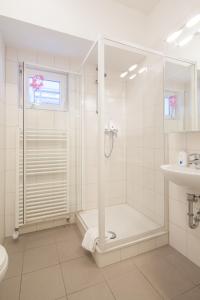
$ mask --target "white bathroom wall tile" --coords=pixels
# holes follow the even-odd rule
[[[163,235],[162,235],[156,238],[156,247],[161,247],[167,245],[169,241],[169,237],[168,233]]]
[[[43,129],[53,129],[54,127],[54,113],[55,112],[51,111],[40,110],[38,113],[38,128]]]
[[[90,209],[97,208],[97,184],[89,184],[85,185],[85,203],[83,205],[85,210]]]
[[[185,230],[179,227],[174,224],[170,223],[169,228],[169,241],[170,245],[176,249],[184,255],[186,255],[187,251],[187,234]]]
[[[164,176],[161,171],[155,171],[155,192],[157,193],[164,194]]]
[[[188,133],[186,134],[187,148],[188,151],[191,152],[191,150],[200,151],[200,133],[196,132],[197,133]]]
[[[12,105],[16,107],[17,107],[19,103],[18,98],[18,88],[16,84],[8,84],[10,83],[6,84],[6,104],[8,105]]]
[[[85,174],[86,182],[87,184],[96,183],[97,183],[97,174],[98,170],[97,165],[91,164],[87,164],[87,166],[85,170]]]
[[[63,130],[67,129],[67,116],[66,112],[54,112],[54,128],[58,130]]]
[[[8,215],[6,216],[5,229],[5,236],[8,237],[12,236],[15,226],[15,216],[13,215]]]
[[[15,205],[16,197],[16,193],[7,191],[6,195],[5,196],[6,199],[5,204],[5,215],[7,216],[16,214],[15,213]]]
[[[18,58],[17,51],[15,48],[11,47],[6,47],[6,59],[9,60],[16,62],[18,62]]]
[[[178,161],[178,157],[179,151],[177,150],[173,150],[169,149],[169,162],[172,164],[176,164]]]
[[[39,111],[34,109],[27,109],[25,110],[24,119],[24,125],[26,129],[34,129],[38,128],[38,119]],[[22,114],[20,118],[22,121]]]
[[[143,168],[143,186],[148,189],[154,190],[155,186],[155,171],[153,169]]]
[[[171,182],[169,182],[169,198],[173,200],[176,200],[181,201],[185,203],[186,203],[187,197],[187,188],[182,187]]]
[[[128,247],[125,247],[121,249],[121,258],[122,260],[127,259],[131,257],[133,257],[137,255],[138,255],[138,244],[133,245]]]
[[[45,66],[54,66],[54,56],[50,54],[40,52],[38,53],[37,54],[37,63],[42,65]]]
[[[69,70],[72,72],[76,72],[74,73],[78,72],[76,73],[80,72],[80,70],[81,60],[77,59],[73,59],[71,58],[69,62]]]
[[[67,71],[68,69],[69,71],[69,61],[66,57],[58,56],[54,56],[54,66],[57,68],[62,69]]]
[[[169,148],[172,150],[176,150],[180,151],[184,150],[185,152],[186,146],[186,135],[181,133],[170,133],[168,136],[169,144]]]
[[[199,249],[200,245],[200,239],[196,237],[195,237],[192,235],[188,235],[187,246],[187,254],[189,259],[191,260],[200,267],[200,253]]]
[[[186,203],[172,199],[170,199],[169,202],[169,214],[170,222],[171,222],[176,225],[180,227],[185,230],[187,229],[187,203]]]
[[[17,85],[18,83],[19,72],[18,71],[18,63],[16,62],[7,60],[6,63],[6,84],[13,84]]]
[[[145,252],[150,251],[154,249],[155,249],[156,245],[156,240],[154,239],[149,239],[151,240],[147,240],[142,242],[138,244],[138,254],[144,253]]]
[[[85,110],[88,111],[96,112],[97,106],[97,95],[88,94],[90,95],[86,95],[85,102]]]
[[[18,123],[19,119],[18,121],[19,116],[18,109],[14,107],[11,105],[7,105],[6,110],[6,122],[7,126],[17,126],[18,124]]]
[[[16,166],[16,150],[14,149],[7,149],[6,154],[6,171],[9,171],[14,170],[15,172]]]
[[[11,193],[15,193],[16,191],[16,172],[12,170],[13,171],[6,171],[5,173],[6,185],[5,189],[6,193],[10,192]]]
[[[29,49],[19,49],[17,50],[18,60],[19,62],[23,62],[36,64],[37,62],[36,51]]]

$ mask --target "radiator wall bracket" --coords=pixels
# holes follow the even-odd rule
[[[188,209],[188,224],[191,229],[195,229],[199,226],[200,220],[200,209],[197,210],[197,212],[194,212],[194,203],[200,203],[200,195],[188,193],[187,192]]]

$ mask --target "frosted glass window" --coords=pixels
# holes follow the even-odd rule
[[[25,70],[24,77],[24,82],[26,86],[25,91],[25,101],[26,107],[37,109],[60,110],[66,110],[67,108],[68,96],[67,98],[68,93],[67,88],[68,76],[67,74],[57,73],[56,72],[43,69],[38,69],[27,66]]]
[[[42,86],[38,89],[34,89],[32,86],[33,77],[29,77],[29,99],[30,103],[39,105],[41,104],[45,104],[60,105],[61,101],[61,92],[60,87],[61,89],[61,84],[59,81],[43,80],[43,86]]]

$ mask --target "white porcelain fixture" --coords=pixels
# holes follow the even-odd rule
[[[187,167],[181,167],[177,165],[162,165],[161,168],[166,178],[171,181],[178,185],[184,186],[194,190],[194,192],[200,192],[200,170],[198,169]]]
[[[0,246],[0,282],[2,281],[6,273],[8,266],[8,255],[6,250],[1,244]]]

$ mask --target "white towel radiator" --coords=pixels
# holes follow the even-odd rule
[[[18,134],[17,169],[17,186],[16,209],[16,229],[23,225],[60,217],[66,215],[70,212],[69,187],[69,135],[67,131],[33,129],[35,130],[19,130]]]

